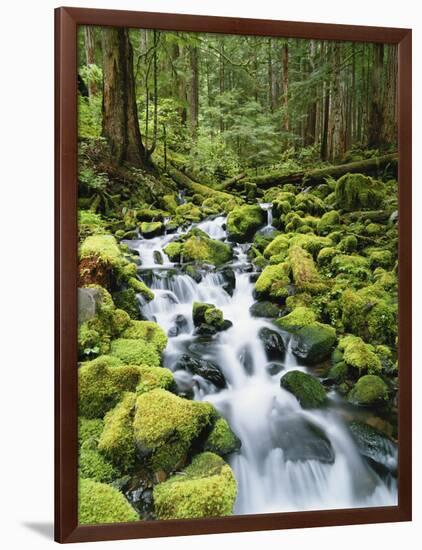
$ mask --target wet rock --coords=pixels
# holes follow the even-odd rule
[[[296,370],[291,370],[282,377],[280,381],[281,387],[292,393],[300,403],[303,408],[313,408],[323,406],[326,402],[326,393],[324,388],[320,381],[316,377],[304,372]]]
[[[285,461],[302,462],[312,460],[316,460],[323,463],[332,464],[335,459],[335,453],[329,440],[323,431],[315,425],[310,422],[297,417],[287,416],[289,417],[278,417],[273,422],[271,426],[273,445],[282,449]]]
[[[123,492],[130,503],[137,511],[143,519],[147,520],[150,519],[155,519],[152,492],[152,487],[153,485],[152,480],[149,475],[143,472],[137,474],[132,478],[131,478],[123,488]]]
[[[262,342],[264,346],[267,356],[269,360],[281,359],[284,357],[285,349],[284,343],[282,338],[280,334],[274,330],[265,327],[260,329],[258,335]]]
[[[395,475],[397,470],[397,446],[395,442],[381,432],[369,425],[358,421],[354,421],[349,424],[350,431],[361,455],[365,458],[376,471],[381,474],[385,474],[389,472]]]
[[[238,358],[240,362],[243,366],[245,371],[248,375],[252,375],[254,371],[253,364],[253,360],[251,352],[249,348],[249,346],[245,346],[240,352]]]
[[[194,395],[194,390],[195,382],[193,378],[191,373],[185,370],[178,370],[173,373],[177,389],[176,393],[180,396],[190,399],[193,399]]]
[[[184,270],[186,274],[190,276],[195,282],[200,283],[202,280],[202,275],[199,269],[196,267],[192,265],[187,265]]]
[[[253,317],[274,318],[280,317],[281,311],[279,307],[275,304],[271,302],[267,301],[260,302],[256,302],[250,307],[249,311]]]
[[[272,376],[278,374],[283,370],[284,370],[284,366],[282,363],[278,362],[271,362],[273,363],[268,363],[265,368],[266,368],[266,371]]]
[[[101,298],[101,294],[98,288],[78,288],[78,323],[81,324],[86,321],[94,317],[97,313],[102,300]]]
[[[226,292],[231,296],[233,296],[233,294],[236,284],[236,280],[234,271],[230,268],[226,267],[219,272],[223,275],[224,279],[223,287]]]
[[[163,257],[160,251],[156,250],[154,252],[153,250],[153,254],[154,262],[158,265],[162,265],[163,263]]]
[[[140,225],[140,230],[142,234],[145,238],[152,238],[161,235],[164,231],[164,226],[162,222],[156,221],[158,222],[142,222]]]
[[[295,332],[292,337],[291,344],[291,349],[294,355],[302,360],[305,364],[315,364],[320,362],[329,357],[336,342],[336,335],[335,331],[332,327],[319,323],[315,323],[308,326],[303,327]]]
[[[211,362],[203,359],[195,359],[184,353],[178,360],[174,367],[175,370],[186,370],[193,374],[199,375],[205,379],[213,383],[218,388],[222,389],[226,387],[226,381],[221,371],[218,366]]]
[[[198,302],[194,302],[192,312],[193,321],[196,328],[195,333],[200,335],[211,336],[215,335],[218,331],[222,331],[226,330],[232,326],[232,322],[224,319],[222,311],[212,304]]]
[[[189,325],[187,320],[182,314],[178,314],[180,315],[177,315],[174,322],[174,326],[169,329],[168,334],[169,337],[174,337],[179,335],[180,334],[189,332]]]

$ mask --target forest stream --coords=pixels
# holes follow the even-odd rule
[[[238,484],[238,494],[234,509],[237,514],[393,505],[397,505],[397,484],[393,474],[397,467],[397,449],[387,438],[381,446],[372,446],[372,467],[363,458],[346,424],[369,415],[352,407],[332,388],[328,393],[328,406],[322,410],[305,410],[291,392],[280,387],[280,376],[291,370],[307,372],[318,375],[321,370],[318,365],[310,367],[301,364],[290,349],[290,335],[268,320],[251,316],[250,309],[255,301],[253,294],[256,272],[246,253],[252,243],[235,244],[233,261],[220,270],[210,267],[202,273],[198,282],[183,271],[183,263],[172,263],[164,251],[165,247],[179,236],[180,232],[148,239],[136,239],[124,242],[140,256],[139,276],[153,290],[155,298],[147,305],[139,295],[143,317],[159,324],[170,337],[163,357],[164,365],[172,370],[180,391],[193,391],[194,400],[211,402],[227,421],[241,441],[240,450],[232,455],[229,461]],[[193,302],[211,303],[218,307],[232,324],[227,330],[210,336],[196,335],[192,317]],[[200,229],[213,239],[227,241],[225,216],[217,216],[190,226]],[[190,374],[183,366],[191,360],[197,362],[205,370],[221,370],[217,386],[199,374]],[[264,234],[272,232],[272,203],[260,203],[261,208],[266,211],[268,225],[259,231]],[[227,272],[232,272],[232,282],[227,284]]]

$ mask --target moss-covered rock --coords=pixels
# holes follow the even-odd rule
[[[153,344],[159,352],[163,352],[167,344],[168,340],[167,336],[165,333],[157,323],[150,321],[131,321],[129,325],[122,334],[122,337],[128,339],[142,339]]]
[[[330,237],[318,236],[312,233],[306,234],[296,234],[290,237],[290,247],[298,246],[310,253],[315,259],[321,249],[327,247],[332,246],[333,242]]]
[[[333,381],[337,384],[341,384],[341,383],[345,382],[348,376],[348,366],[344,361],[340,361],[333,365],[328,372],[327,377],[328,379]]]
[[[274,322],[282,329],[288,332],[293,332],[297,330],[310,325],[316,322],[316,315],[312,309],[302,306],[300,306],[295,308],[292,312]]]
[[[120,522],[127,522],[136,521],[140,519],[136,512],[122,494],[116,489],[109,485],[86,479],[80,479],[79,484],[78,511],[78,520],[80,524],[98,524]]]
[[[333,258],[339,253],[337,249],[333,247],[325,247],[320,250],[317,257],[317,261],[318,265],[322,267],[329,266],[331,263]]]
[[[312,256],[298,245],[290,247],[288,254],[288,262],[291,269],[293,281],[298,290],[312,293],[317,293],[324,289],[326,285],[322,280],[314,264]]]
[[[183,249],[183,244],[180,242],[170,242],[164,249],[165,254],[169,257],[170,261],[175,262],[180,261],[181,256]]]
[[[130,277],[127,282],[128,286],[136,292],[136,293],[141,295],[143,299],[147,302],[151,301],[154,297],[154,293],[149,289],[143,281],[141,281],[135,277]]]
[[[216,411],[210,403],[189,401],[161,389],[156,389],[137,396],[134,423],[134,432],[138,455],[145,460],[154,472],[162,471],[168,473],[173,471],[183,464],[192,445],[204,430],[210,427],[216,416]]]
[[[315,364],[320,362],[329,357],[336,342],[336,332],[333,327],[320,323],[316,322],[310,325],[306,326],[299,329],[293,334],[291,342],[291,347],[293,354],[307,364]]]
[[[194,325],[199,328],[202,332],[210,330],[218,331],[227,329],[232,323],[224,319],[223,312],[212,304],[197,302],[193,302],[192,314]]]
[[[355,252],[357,248],[358,243],[357,238],[353,235],[349,235],[341,239],[341,240],[338,245],[339,250],[343,252],[348,253]]]
[[[257,205],[243,205],[235,208],[230,212],[227,218],[227,230],[229,238],[237,242],[246,242],[252,239],[255,232],[265,221],[265,215],[263,210]]]
[[[287,263],[282,263],[274,265],[270,265],[265,268],[258,278],[255,285],[255,290],[258,296],[270,299],[277,302],[288,296],[288,288],[290,281],[288,274],[289,270],[289,267]]]
[[[369,279],[370,277],[369,263],[367,259],[359,255],[351,255],[339,254],[334,256],[331,262],[331,268],[335,274],[344,274],[355,279],[364,281]]]
[[[109,483],[113,482],[119,475],[119,473],[110,462],[99,453],[98,450],[91,448],[83,447],[80,451],[78,464],[80,477],[84,479],[89,479],[100,482]]]
[[[382,184],[375,180],[362,174],[352,174],[348,173],[341,177],[337,182],[335,191],[336,201],[339,208],[349,212],[361,210],[366,210],[377,209],[381,204],[383,199]]]
[[[133,424],[133,420],[136,398],[135,393],[126,393],[118,404],[104,416],[104,428],[99,439],[98,448],[109,461],[117,467],[122,474],[129,472],[133,467],[135,460],[135,450]]]
[[[317,224],[317,230],[320,235],[327,235],[340,224],[340,216],[338,212],[334,210],[324,213]]]
[[[164,195],[161,200],[162,202],[163,209],[173,214],[175,213],[178,205],[176,199],[174,195]]]
[[[343,357],[344,361],[347,365],[356,369],[360,372],[375,373],[381,371],[382,365],[378,356],[376,355],[374,347],[364,342],[361,338],[353,336],[346,336],[339,341],[339,348],[343,353]]]
[[[79,405],[79,414],[87,418],[102,418],[106,412],[115,406],[121,398],[124,392],[129,391],[135,391],[140,379],[140,372],[139,367],[130,365],[116,366],[109,366],[108,360],[99,360],[86,363],[81,366],[78,371]]]
[[[227,421],[223,418],[218,418],[204,444],[204,450],[212,452],[223,457],[240,449],[241,445],[241,441],[231,429]]]
[[[388,398],[388,387],[380,376],[368,374],[361,377],[357,382],[350,392],[348,398],[351,403],[363,406],[369,406],[385,402]]]
[[[275,304],[271,302],[267,301],[262,301],[260,302],[256,302],[248,309],[253,317],[274,318],[278,318],[281,314],[281,309]]]
[[[237,484],[230,466],[214,453],[205,452],[195,457],[191,465],[184,469],[182,473],[172,476],[169,480],[154,486],[154,499],[155,513],[159,519],[177,519],[219,517],[232,514],[237,491]]]
[[[142,222],[140,225],[140,230],[142,234],[145,238],[152,238],[160,235],[163,234],[165,228],[163,223],[159,221],[155,222]]]
[[[219,266],[231,260],[232,256],[232,250],[230,246],[219,241],[209,238],[206,236],[192,235],[184,242],[182,250],[184,261],[204,262]],[[167,247],[165,251],[167,252]]]
[[[140,307],[138,299],[135,290],[132,288],[128,288],[123,290],[117,291],[112,294],[113,300],[117,308],[121,309],[127,312],[131,319],[139,319],[140,313]],[[155,295],[148,289],[152,296],[151,298]]]
[[[124,363],[128,365],[135,365],[160,366],[161,362],[161,356],[156,346],[151,342],[140,339],[119,338],[111,341],[110,352],[111,355],[119,358]]]
[[[151,366],[140,366],[140,380],[136,388],[137,395],[138,394],[158,388],[165,389],[171,391],[175,389],[175,383],[173,373],[167,368]]]
[[[282,255],[287,256],[289,245],[289,240],[286,235],[282,234],[283,235],[279,235],[268,244],[264,249],[263,254],[265,258],[269,258],[275,255],[279,256]]]
[[[296,210],[300,210],[306,213],[319,216],[325,213],[326,208],[324,203],[319,197],[314,194],[301,192],[303,193],[296,194],[295,203]]]
[[[107,234],[95,235],[87,237],[80,246],[80,257],[83,258],[94,256],[96,256],[107,262],[112,266],[116,267],[124,263],[124,258],[115,238],[111,235]]]
[[[313,376],[301,371],[293,370],[288,372],[282,377],[280,382],[282,387],[293,394],[298,400],[303,408],[314,408],[322,406],[326,403],[326,394],[324,388],[319,380]]]
[[[180,216],[186,220],[193,222],[199,222],[202,216],[200,208],[199,208],[192,203],[188,202],[181,205],[176,208],[176,215]]]

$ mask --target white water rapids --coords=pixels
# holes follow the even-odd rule
[[[329,393],[330,405],[322,410],[304,410],[293,395],[280,387],[280,377],[290,369],[308,370],[299,364],[288,347],[288,335],[282,333],[287,349],[278,373],[271,375],[268,370],[269,362],[258,332],[264,327],[279,330],[268,321],[250,316],[249,308],[254,303],[253,292],[254,285],[250,280],[251,265],[246,255],[248,244],[234,247],[234,260],[230,266],[235,274],[235,289],[232,297],[223,289],[224,278],[221,272],[214,269],[206,274],[198,284],[169,260],[162,250],[177,234],[127,242],[131,247],[139,252],[141,261],[140,275],[155,293],[154,301],[142,306],[143,317],[154,320],[167,332],[173,329],[177,321],[183,321],[181,330],[170,336],[163,363],[172,370],[179,357],[184,354],[211,361],[220,368],[227,382],[227,388],[218,390],[213,384],[184,370],[175,372],[175,379],[185,383],[194,382],[194,399],[211,401],[227,421],[242,442],[240,451],[231,455],[229,460],[238,483],[238,495],[235,507],[235,514],[242,514],[393,505],[397,505],[397,486],[393,476],[380,477],[361,456],[341,414],[340,398],[333,392]],[[192,318],[192,304],[195,300],[215,304],[233,324],[231,328],[212,337],[195,336]],[[225,217],[220,216],[212,220],[207,220],[195,225],[213,238],[225,240],[226,236],[224,228]],[[163,261],[161,265],[155,264],[154,251],[160,251]],[[261,205],[268,213],[267,227],[271,225],[271,208],[267,205]]]

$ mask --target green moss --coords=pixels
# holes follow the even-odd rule
[[[288,293],[288,286],[290,282],[288,275],[288,264],[284,263],[274,265],[270,265],[265,268],[258,278],[255,285],[255,290],[260,296],[269,298],[269,299],[278,301],[281,298],[287,297]]]
[[[338,254],[338,250],[336,248],[332,247],[326,247],[321,249],[319,253],[318,252],[317,261],[318,265],[323,267],[326,266],[330,265],[333,258]]]
[[[171,242],[163,249],[165,253],[169,257],[170,261],[175,262],[180,261],[180,259],[183,247],[182,243],[178,242]]]
[[[119,338],[111,342],[110,353],[111,355],[119,358],[125,363],[129,365],[135,365],[160,366],[161,360],[160,354],[156,347],[153,343],[142,340],[137,340],[126,338]]]
[[[130,288],[119,291],[113,293],[113,300],[115,304],[118,308],[122,309],[128,313],[131,319],[138,319],[140,314],[139,303],[136,294],[135,290],[133,288]],[[153,293],[151,292],[151,293],[153,297]]]
[[[349,212],[359,210],[376,209],[381,205],[383,197],[382,192],[382,184],[362,174],[346,174],[337,181],[335,192],[336,196],[336,202],[339,208]]]
[[[78,513],[79,524],[95,524],[136,521],[140,519],[138,515],[125,498],[118,490],[109,485],[86,479],[80,479],[79,484]]]
[[[205,236],[199,236],[193,235],[186,240],[183,246],[183,257],[185,261],[204,262],[210,263],[216,266],[219,266],[229,261],[232,257],[232,251],[230,247],[220,241],[209,238]]]
[[[172,373],[169,369],[161,367],[145,366],[140,366],[140,373],[141,377],[139,383],[136,388],[136,392],[139,394],[149,391],[153,389],[160,388],[168,390],[172,390],[174,387],[174,377]]]
[[[310,214],[319,216],[323,215],[326,209],[324,203],[320,198],[313,194],[309,193],[300,193],[296,195],[295,204],[296,209]]]
[[[175,213],[178,205],[174,195],[164,195],[161,200],[162,200],[162,205],[164,209],[173,214]]]
[[[287,256],[287,252],[289,247],[289,238],[285,235],[279,235],[266,246],[263,253],[264,257],[269,258],[274,255],[282,255]]]
[[[370,263],[371,269],[376,269],[377,267],[388,268],[392,266],[393,262],[393,255],[389,250],[373,248],[371,248],[364,251],[368,258]]]
[[[311,255],[299,246],[293,246],[289,249],[288,260],[291,270],[294,283],[297,289],[312,293],[317,293],[324,289],[325,285],[321,279],[315,266]]]
[[[380,235],[383,231],[383,226],[379,224],[375,223],[370,223],[365,227],[365,231],[367,235],[371,236],[375,236]]]
[[[350,392],[348,397],[349,401],[357,405],[368,406],[385,402],[388,398],[388,388],[384,381],[378,376],[368,374],[360,378]]]
[[[348,365],[360,371],[375,373],[380,371],[382,367],[381,361],[375,353],[373,346],[365,343],[361,338],[354,336],[346,336],[339,341],[339,349],[344,352],[344,362]]]
[[[201,220],[201,210],[196,206],[192,203],[188,202],[177,207],[176,210],[176,215],[180,216],[187,220],[194,222],[197,222]]]
[[[148,238],[148,237],[152,237],[157,236],[163,233],[164,229],[164,226],[162,222],[158,221],[156,222],[142,222],[140,225],[140,230],[143,235]]]
[[[397,332],[397,300],[395,294],[387,292],[381,285],[377,284],[356,291],[349,289],[344,291],[341,299],[342,315],[342,319],[345,329],[375,344],[384,344],[393,343]]]
[[[155,346],[159,352],[163,352],[167,345],[168,339],[166,334],[157,323],[150,321],[131,321],[130,324],[123,333],[121,337],[128,339],[142,339],[155,345]]]
[[[119,473],[108,460],[101,455],[97,450],[84,447],[80,450],[78,465],[80,478],[89,479],[100,482],[109,483],[116,479],[119,475]]]
[[[83,446],[87,448],[96,449],[98,441],[101,435],[102,431],[104,427],[104,422],[100,419],[89,419],[82,417],[78,417],[78,439],[80,448]]]
[[[111,235],[103,234],[105,235],[93,235],[86,238],[80,248],[80,257],[83,258],[93,256],[97,256],[114,267],[119,266],[124,262],[124,258],[115,238]]]
[[[300,358],[306,364],[316,364],[323,361],[330,356],[332,349],[336,342],[336,332],[334,328],[325,324],[315,322],[315,323],[305,326],[295,331],[291,343],[291,349],[295,356]]]
[[[301,371],[293,370],[288,372],[282,377],[280,382],[282,387],[293,394],[298,400],[303,408],[312,408],[319,407],[325,404],[327,398],[324,388],[317,378]]]
[[[233,514],[233,508],[237,493],[237,484],[230,466],[215,454],[205,452],[195,457],[191,465],[184,469],[182,473],[174,475],[168,480],[155,486],[153,495],[156,515],[160,519],[173,519],[219,517]]]
[[[227,218],[227,230],[229,238],[237,242],[245,242],[252,239],[253,236],[256,231],[264,222],[264,213],[258,205],[243,205],[235,208],[230,212]]]
[[[282,329],[289,332],[293,332],[305,326],[308,326],[316,322],[316,316],[313,310],[309,308],[305,307],[298,307],[287,315],[281,318],[276,320],[275,323]]]
[[[334,210],[324,213],[317,224],[317,230],[320,235],[326,235],[330,233],[334,228],[340,224],[340,214]]]
[[[113,464],[117,467],[122,474],[129,472],[133,467],[135,460],[135,449],[133,425],[133,420],[136,397],[135,393],[126,393],[118,404],[104,416],[104,428],[99,439],[98,448],[105,457]]]
[[[127,282],[128,282],[129,287],[134,290],[137,294],[141,294],[145,301],[147,302],[151,301],[154,297],[154,293],[145,285],[145,283],[139,280],[135,277],[130,277]]]
[[[331,239],[328,237],[317,236],[313,234],[299,234],[291,236],[293,237],[290,240],[290,246],[298,246],[302,248],[311,254],[315,259],[322,248],[332,246],[333,243]]]
[[[107,361],[102,361],[98,360],[83,364],[79,369],[78,373],[79,393],[79,414],[87,418],[102,418],[106,412],[115,406],[125,391],[135,391],[140,379],[140,372],[139,367],[133,366],[109,366]]]
[[[216,413],[212,405],[208,403],[189,401],[161,389],[154,389],[137,397],[134,422],[135,438],[138,450],[147,459],[148,463],[154,472],[160,471],[171,472],[183,463],[192,444],[205,429],[210,426],[212,421],[215,417]]]
[[[353,235],[349,235],[345,237],[339,242],[338,247],[342,252],[344,252],[348,253],[356,251],[358,243],[357,238]]]
[[[80,358],[98,355],[100,353],[107,353],[109,349],[109,340],[105,342],[100,332],[91,327],[89,322],[84,322],[78,329],[78,355]]]
[[[341,384],[342,383],[347,379],[348,373],[348,367],[345,362],[341,361],[331,367],[328,373],[328,378],[332,380],[337,384]]]
[[[334,256],[331,263],[331,267],[336,274],[346,274],[358,280],[366,280],[370,277],[369,264],[367,259],[358,255],[349,255],[339,254]]]
[[[204,444],[204,450],[212,452],[221,456],[225,456],[238,450],[241,444],[239,439],[231,429],[227,421],[223,418],[218,418]]]

